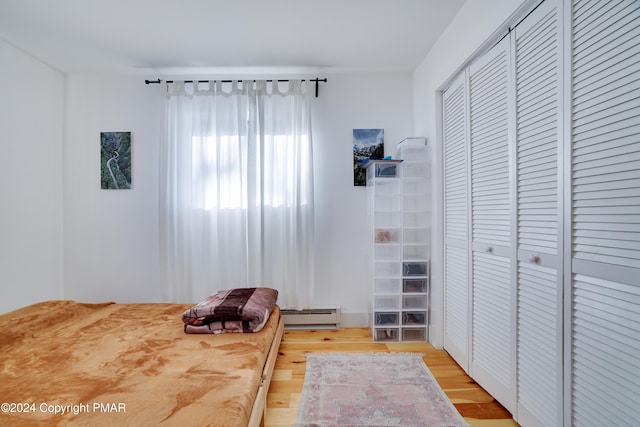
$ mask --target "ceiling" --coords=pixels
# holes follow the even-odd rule
[[[465,0],[88,0],[0,0],[0,38],[59,70],[68,73],[86,73],[186,74],[225,72],[283,70],[306,72],[411,72],[418,66]]]

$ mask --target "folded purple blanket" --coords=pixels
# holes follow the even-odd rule
[[[261,287],[262,288],[239,288],[220,291],[214,294],[183,313],[182,319],[185,324],[184,331],[188,333],[258,332],[264,327],[276,303],[278,291],[274,289]]]

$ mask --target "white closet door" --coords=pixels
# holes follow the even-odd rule
[[[571,424],[581,426],[637,426],[640,419],[640,273],[640,2],[636,0],[594,1],[575,0],[572,9],[572,188],[572,317]]]
[[[467,172],[468,164],[466,87],[464,75],[461,75],[443,94],[444,191],[445,252],[444,261],[444,310],[445,314],[444,337],[444,348],[467,373],[469,356],[468,343],[469,282],[468,197],[468,176]]]
[[[513,96],[511,89],[509,38],[508,36],[469,68],[470,132],[472,244],[472,342],[470,368],[470,376],[477,381],[512,413],[516,410],[515,355],[515,287],[512,280],[512,235],[511,216],[513,171],[510,161],[510,117],[512,117],[509,98]]]
[[[518,320],[517,325],[518,398],[517,421],[524,426],[560,426],[563,422],[563,366],[562,362],[563,332],[563,284],[561,271],[562,207],[559,203],[562,197],[562,151],[560,122],[562,89],[561,46],[561,4],[556,0],[546,0],[519,24],[512,33],[515,43],[515,59],[517,174]]]

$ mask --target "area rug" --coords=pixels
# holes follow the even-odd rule
[[[412,353],[370,353],[366,354],[328,353],[307,353],[306,370],[302,394],[296,422],[296,426],[436,426],[460,427],[468,425],[460,415],[446,396],[423,361],[422,354]]]

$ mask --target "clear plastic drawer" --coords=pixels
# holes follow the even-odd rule
[[[403,309],[428,309],[428,299],[427,295],[403,295],[402,300],[402,305]]]
[[[428,273],[428,262],[403,262],[403,276],[426,276]]]
[[[403,293],[423,293],[428,292],[428,278],[422,278],[420,279],[403,279]]]
[[[408,163],[403,164],[403,176],[409,178],[425,178],[426,180],[427,174],[427,170],[425,164],[410,162],[406,162]]]
[[[427,259],[429,256],[428,248],[426,244],[411,244],[403,246],[403,259],[411,259],[420,260]]]
[[[429,214],[425,212],[405,212],[403,216],[404,220],[403,226],[408,227],[426,227],[428,222],[430,219]]]
[[[416,311],[414,312],[404,312],[402,316],[402,325],[427,325],[427,311]]]
[[[397,176],[398,168],[398,164],[396,163],[391,164],[379,163],[378,162],[374,165],[375,167],[375,176],[378,178],[383,178],[387,177],[392,178]]]
[[[378,278],[380,279],[375,279],[375,290],[376,294],[383,294],[387,293],[388,294],[399,293],[400,285],[400,279]]]
[[[376,192],[375,199],[376,210],[377,209],[392,211],[399,211],[403,209],[402,205],[403,201],[402,197],[396,192],[394,193],[392,192],[394,188],[387,185],[382,186],[377,187],[378,190],[387,189],[384,192],[380,191]],[[397,189],[397,186],[394,187]]]
[[[400,267],[401,267],[399,262],[392,262],[377,261],[375,264],[375,277],[384,277],[391,278],[400,276],[401,271]]]
[[[402,341],[426,341],[427,335],[426,328],[402,328]]]
[[[380,342],[395,342],[399,341],[399,332],[398,328],[375,328],[374,331],[374,340]]]
[[[374,316],[374,321],[376,326],[390,326],[399,325],[400,320],[400,316],[398,312],[376,312]]]
[[[413,161],[423,161],[427,159],[427,152],[424,146],[410,147],[404,146],[400,146],[403,144],[399,144],[397,151],[397,157],[405,160],[410,159]]]
[[[405,194],[426,195],[428,190],[426,183],[422,180],[408,179],[404,181],[403,188]]]
[[[392,228],[400,228],[401,222],[400,211],[386,211],[379,211],[375,212],[374,217],[374,226],[376,229],[385,228],[391,229]]]
[[[374,299],[374,310],[388,310],[399,309],[400,305],[399,296],[395,295],[377,295]]]
[[[390,197],[399,197],[401,193],[402,186],[400,181],[396,179],[397,180],[375,180],[372,184],[375,188],[375,194],[376,198],[389,196]]]
[[[374,232],[374,239],[375,243],[398,243],[400,240],[400,231],[397,229],[377,228]]]
[[[397,244],[376,244],[374,248],[374,259],[377,261],[383,260],[390,261],[398,261],[400,258],[400,246]]]
[[[427,198],[422,195],[405,195],[403,198],[403,209],[406,211],[418,211],[427,212]]]
[[[403,237],[404,243],[424,243],[428,242],[430,238],[430,234],[426,228],[405,228],[404,230]]]

